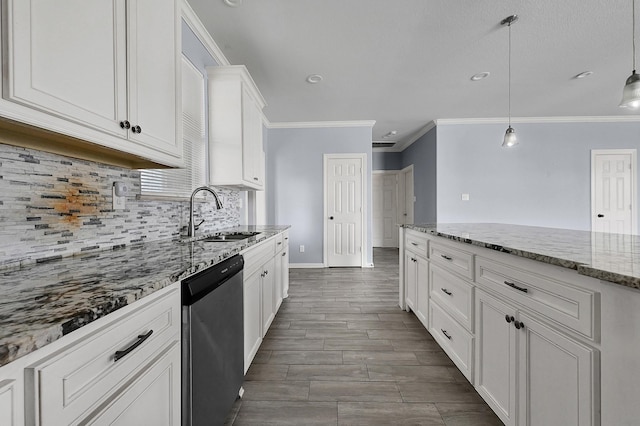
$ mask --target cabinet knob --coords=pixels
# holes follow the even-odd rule
[[[140,126],[138,125],[134,126],[131,129],[133,133],[142,133],[142,130]]]
[[[257,181],[260,179],[257,177],[252,178],[256,181]]]
[[[515,320],[514,324],[517,330],[518,329],[523,329],[524,327],[524,323],[516,321]]]
[[[334,216],[330,216],[329,219],[330,220],[334,220]]]
[[[602,214],[597,214],[598,219],[599,218],[603,218],[605,216]]]
[[[124,129],[129,129],[131,126],[129,121],[125,120],[124,121],[120,121],[120,127]]]
[[[509,323],[513,322],[515,318],[513,316],[505,315],[505,319],[507,323]]]

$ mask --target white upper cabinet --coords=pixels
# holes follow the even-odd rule
[[[248,72],[245,66],[208,67],[209,111],[209,132],[210,184],[242,189],[264,190],[264,156],[262,138],[262,112],[265,102]]]
[[[180,63],[177,59],[180,48],[179,10],[175,0],[124,0],[102,1],[66,0],[62,2],[43,0],[8,0],[6,26],[3,33],[7,40],[3,54],[7,66],[3,81],[3,99],[29,108],[3,108],[5,117],[139,156],[166,165],[182,165],[182,141],[178,116],[180,108]]]

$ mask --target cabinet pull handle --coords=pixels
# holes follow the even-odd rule
[[[252,178],[256,181],[257,181],[260,179],[257,177]]]
[[[282,255],[282,257],[286,256],[286,252],[285,251]]]
[[[448,291],[449,290],[445,288],[441,288],[441,291],[450,296],[452,295],[452,292]]]
[[[516,321],[515,320],[514,324],[517,330],[518,329],[523,329],[524,327],[524,323]]]
[[[440,256],[446,260],[451,261],[452,259],[453,258],[447,255],[442,254],[442,255]]]
[[[151,328],[146,334],[138,335],[138,340],[127,348],[123,350],[115,352],[114,357],[114,363],[121,359],[127,355],[139,346],[152,335],[153,331]]]
[[[283,243],[281,242],[276,243],[279,245],[280,245]]]
[[[507,323],[510,323],[514,321],[516,319],[513,316],[505,315],[505,319]]]
[[[288,240],[290,238],[286,237],[285,236],[285,240]]]
[[[411,242],[412,245],[417,247],[419,245],[417,243],[413,242]]]
[[[528,289],[526,288],[520,287],[515,284],[515,283],[507,281],[504,281],[504,285],[505,284],[519,291],[526,293],[528,293]]]
[[[442,329],[441,330],[441,331],[444,335],[446,337],[450,340],[452,339],[452,336],[448,334],[446,330]]]
[[[120,121],[120,127],[124,129],[129,129],[131,126],[129,121],[125,120],[124,121]]]

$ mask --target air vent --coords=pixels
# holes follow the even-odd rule
[[[372,144],[373,148],[389,148],[394,146],[395,144],[395,142],[373,142]]]

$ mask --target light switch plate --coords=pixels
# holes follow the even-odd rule
[[[469,201],[470,198],[468,193],[462,193],[461,196],[462,201]]]

